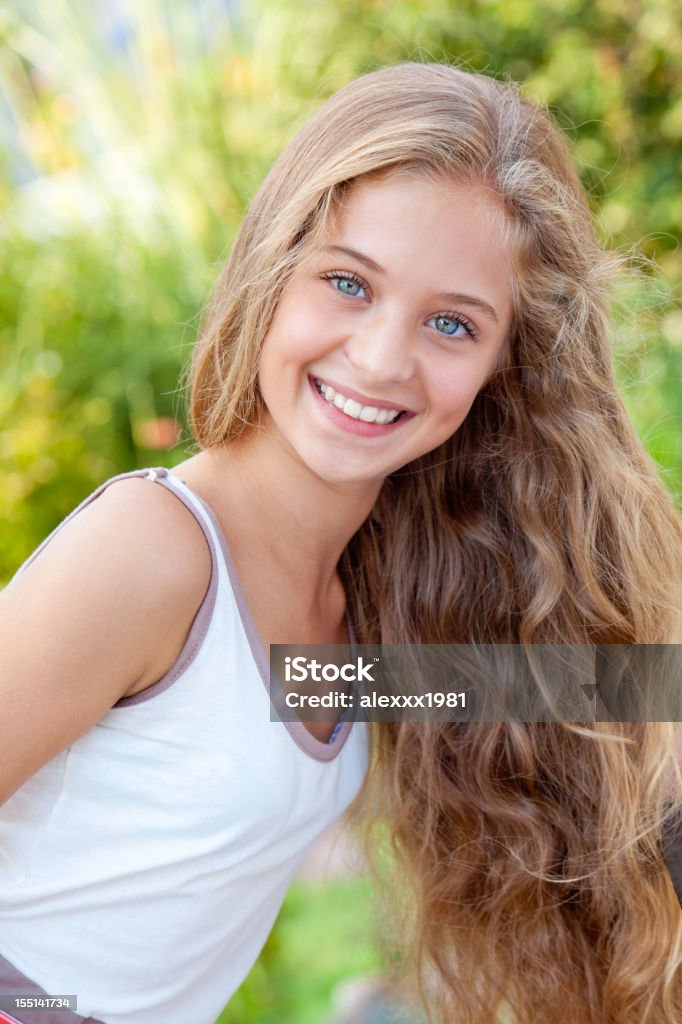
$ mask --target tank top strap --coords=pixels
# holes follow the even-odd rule
[[[216,547],[211,524],[205,511],[198,502],[193,500],[187,489],[177,486],[174,479],[165,467],[155,467],[135,470],[118,474],[106,480],[84,499],[53,529],[21,565],[12,578],[16,577],[34,561],[61,529],[85,508],[99,497],[106,489],[119,480],[138,477],[153,480],[163,485],[174,494],[188,509],[197,521],[206,539],[211,554],[212,576],[216,574],[217,564]]]
[[[164,467],[156,467],[130,474],[134,475],[141,475],[160,484],[172,493],[188,510],[193,516],[202,530],[210,552],[212,578],[217,577],[218,561],[217,547],[218,539],[215,532],[215,526],[205,505],[184,483],[170,471]]]
[[[119,708],[144,703],[167,689],[185,672],[199,652],[207,635],[217,600],[220,561],[217,551],[218,542],[211,519],[206,508],[179,479],[173,475],[164,467],[156,467],[121,475],[125,477],[141,476],[166,488],[189,510],[201,529],[209,549],[211,567],[208,587],[194,619],[184,645],[175,662],[162,677],[150,686],[136,694],[119,699],[112,707]],[[120,475],[107,483],[113,483]]]
[[[217,599],[219,572],[219,560],[213,525],[205,508],[180,481],[173,477],[165,467],[154,467],[117,474],[105,481],[75,507],[48,535],[19,568],[15,573],[8,586],[36,559],[60,530],[86,507],[98,498],[109,487],[120,480],[138,477],[147,479],[165,487],[189,510],[201,529],[209,549],[211,566],[209,585],[202,602],[192,623],[188,637],[176,661],[163,677],[151,686],[137,694],[119,699],[113,707],[123,707],[144,702],[169,687],[184,671],[195,658],[202,645],[208,631]]]
[[[119,480],[127,478],[148,476],[151,471],[147,469],[141,469],[115,475],[102,483],[91,493],[80,502],[42,541],[19,567],[12,578],[13,579],[26,569],[42,552],[61,529],[86,507],[100,496],[110,485]]]

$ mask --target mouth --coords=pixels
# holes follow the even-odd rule
[[[369,424],[387,425],[396,423],[401,419],[413,415],[407,410],[388,406],[384,403],[378,404],[363,404],[355,399],[344,394],[319,378],[311,378],[312,383],[319,394],[324,400],[350,419]]]

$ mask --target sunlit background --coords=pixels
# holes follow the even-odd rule
[[[529,96],[548,106],[566,130],[605,242],[624,253],[637,251],[640,280],[619,298],[615,361],[624,399],[669,489],[679,497],[682,487],[682,250],[682,24],[678,0],[279,0],[50,0],[46,3],[13,1],[0,5],[0,512],[0,584],[79,501],[110,475],[145,465],[173,465],[187,454],[189,442],[178,377],[192,347],[202,305],[258,183],[288,139],[323,99],[358,73],[405,59],[463,61],[474,69],[519,80]],[[254,973],[221,1019],[222,1024],[335,1024],[343,1019],[343,987],[379,970],[366,884],[351,875],[330,881],[298,883]]]

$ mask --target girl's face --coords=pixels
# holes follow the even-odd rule
[[[511,266],[498,229],[503,215],[491,196],[478,187],[401,176],[357,183],[348,193],[335,227],[294,274],[284,290],[260,354],[259,385],[267,410],[262,438],[275,438],[322,479],[335,483],[380,483],[387,475],[441,444],[458,429],[500,355],[512,314]]]

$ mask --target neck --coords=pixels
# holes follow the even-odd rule
[[[223,447],[206,450],[190,462],[202,460],[216,489],[217,499],[227,518],[238,527],[238,539],[242,547],[259,554],[258,559],[270,571],[295,582],[304,601],[323,601],[337,581],[336,568],[344,548],[369,514],[378,494],[381,484],[376,482],[339,486],[317,477],[285,447],[260,444],[257,430],[251,436]]]

